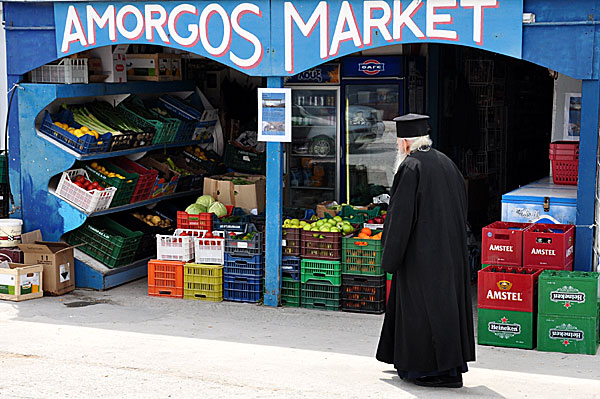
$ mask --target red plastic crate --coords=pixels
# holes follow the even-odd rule
[[[302,230],[301,235],[301,258],[306,259],[333,260],[337,261],[341,260],[342,248],[342,233],[337,232],[317,232]]]
[[[550,144],[549,157],[550,160],[565,161],[578,161],[579,157],[579,142],[562,141],[558,141]]]
[[[545,269],[562,270],[571,270],[573,262],[574,250],[575,229],[573,225],[551,224],[533,224],[523,231],[523,264],[527,267],[541,267]]]
[[[498,264],[514,266],[522,266],[522,250],[523,230],[531,224],[524,223],[502,222],[498,221],[487,226],[482,229],[482,251],[481,262],[484,264]]]
[[[148,264],[148,295],[153,296],[183,298],[184,283],[183,278],[184,262],[173,261],[151,260]]]
[[[158,171],[156,170],[146,168],[141,165],[134,162],[125,157],[121,157],[112,160],[113,163],[127,172],[139,174],[139,178],[131,199],[130,203],[133,203],[149,199],[153,187],[158,175]]]
[[[552,160],[552,172],[553,180],[554,184],[563,185],[578,185],[578,171],[579,161],[568,161]]]
[[[212,227],[213,213],[200,213],[197,215],[189,214],[182,211],[177,211],[177,227],[180,229],[191,229],[212,231]]]
[[[490,265],[478,272],[478,308],[528,312],[534,312],[537,308],[537,287],[538,279],[543,269],[527,267],[517,267],[497,265]]]

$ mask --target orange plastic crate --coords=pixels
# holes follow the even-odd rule
[[[183,278],[184,262],[174,261],[151,260],[148,264],[148,295],[153,296],[183,298],[184,284]]]

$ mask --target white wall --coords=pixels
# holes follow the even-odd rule
[[[563,140],[564,120],[565,93],[581,93],[582,87],[582,81],[580,80],[573,79],[565,75],[558,74],[558,78],[554,82],[553,118],[552,129],[552,141]]]

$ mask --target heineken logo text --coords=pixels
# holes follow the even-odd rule
[[[516,334],[520,334],[521,330],[521,326],[518,324],[508,324],[493,322],[489,322],[488,325],[488,331],[493,332],[506,332]]]
[[[497,291],[488,290],[488,292],[486,296],[486,299],[498,300],[509,301],[522,302],[521,292],[517,292]]]
[[[566,301],[580,303],[585,303],[585,293],[573,293],[554,291],[550,293],[550,298],[552,302]]]
[[[584,332],[580,330],[575,330],[571,331],[571,330],[550,329],[549,334],[550,339],[569,339],[577,341],[582,341],[584,338]]]
[[[491,244],[489,249],[490,251],[503,252],[510,252],[510,253],[514,252],[513,250],[513,246],[506,246],[494,244]]]

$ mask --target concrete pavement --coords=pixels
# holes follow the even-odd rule
[[[477,346],[478,358],[465,376],[465,388],[458,390],[430,390],[401,381],[390,366],[377,362],[373,357],[383,316],[282,308],[274,309],[249,304],[223,303],[216,304],[146,296],[145,279],[105,292],[80,290],[62,297],[50,297],[19,303],[0,301],[0,398],[7,398],[228,398],[437,398],[441,397],[512,398],[600,398],[600,356],[573,355]]]

